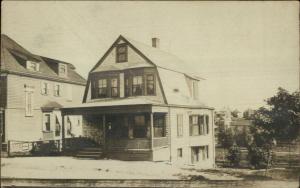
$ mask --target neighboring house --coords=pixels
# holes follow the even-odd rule
[[[214,126],[213,108],[207,106],[199,101],[198,92],[198,85],[201,78],[192,73],[184,63],[175,56],[158,49],[159,43],[158,38],[153,38],[151,46],[120,36],[112,45],[90,72],[84,95],[83,104],[66,107],[62,110],[63,115],[83,115],[83,136],[90,138],[102,146],[107,157],[128,160],[147,160],[154,161],[169,160],[173,162],[187,164],[196,164],[206,168],[213,167],[215,163]]]
[[[229,108],[224,108],[218,111],[215,111],[215,123],[216,127],[214,128],[222,128],[226,129],[230,128],[230,125],[232,120],[230,119],[232,118],[231,111]]]
[[[72,64],[32,54],[14,41],[6,35],[1,35],[1,49],[0,96],[0,106],[1,110],[0,117],[1,124],[2,142],[5,143],[8,141],[32,141],[59,140],[62,136],[62,119],[60,109],[66,105],[81,103],[84,91],[86,80],[76,73],[75,68]],[[66,117],[66,132],[68,137],[80,135],[82,130],[81,123],[81,116]]]
[[[230,126],[234,132],[235,133],[246,133],[247,129],[248,131],[250,127],[251,126],[253,125],[252,121],[244,118],[238,118],[232,117],[232,122],[231,120]]]

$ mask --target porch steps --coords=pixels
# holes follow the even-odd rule
[[[99,159],[103,157],[103,153],[102,148],[96,147],[87,147],[89,148],[84,148],[78,151],[76,155],[77,158],[94,159]]]

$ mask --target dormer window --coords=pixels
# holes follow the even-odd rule
[[[60,63],[59,66],[58,70],[59,76],[62,76],[63,77],[67,75],[67,65],[65,64]]]
[[[128,54],[127,45],[125,44],[121,44],[117,46],[116,49],[116,62],[118,63],[127,62]]]
[[[28,70],[35,71],[39,71],[39,63],[38,62],[30,61],[28,60],[26,63],[26,67]]]

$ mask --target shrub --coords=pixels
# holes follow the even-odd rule
[[[235,145],[233,145],[233,146],[229,148],[227,158],[231,165],[231,166],[238,167],[240,163],[241,159],[241,151],[239,147]]]

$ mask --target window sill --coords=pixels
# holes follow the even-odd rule
[[[41,132],[46,133],[52,133],[54,131],[49,130],[51,131],[46,131],[44,130]]]

